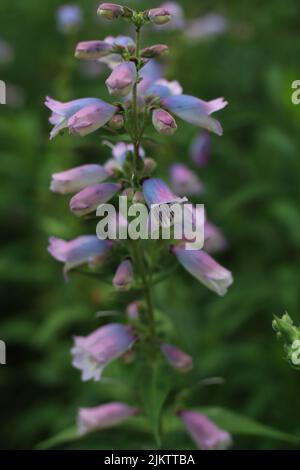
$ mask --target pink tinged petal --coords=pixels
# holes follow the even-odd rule
[[[195,173],[189,169],[186,165],[178,163],[179,164],[173,164],[170,168],[170,176],[172,188],[176,194],[181,196],[186,195],[199,195],[203,193],[203,184]]]
[[[65,263],[65,272],[71,269],[90,262],[93,259],[103,255],[110,250],[111,242],[104,240],[99,240],[96,236],[89,235],[85,236],[81,236],[70,241],[66,241],[62,239],[50,237],[49,240],[48,252],[57,260]]]
[[[167,9],[163,8],[153,8],[155,9],[150,9],[148,12],[148,17],[151,22],[159,26],[165,24],[169,22],[171,18],[171,14],[170,13]]]
[[[158,58],[163,56],[169,53],[169,48],[167,45],[163,44],[157,44],[152,46],[144,48],[141,52],[141,56],[145,58]]]
[[[110,176],[110,173],[101,165],[92,164],[88,164],[73,168],[69,170],[63,172],[57,173],[52,175],[52,179],[50,189],[54,192],[65,194],[79,191],[90,185],[102,182]]]
[[[96,60],[103,57],[107,55],[111,52],[111,46],[107,42],[103,41],[98,41],[84,41],[77,44],[75,52],[75,57],[79,59]]]
[[[132,320],[137,320],[139,317],[140,313],[139,311],[141,306],[141,302],[139,301],[134,301],[127,306],[126,313],[128,318]]]
[[[177,202],[185,202],[187,198],[181,198],[176,196],[162,180],[157,178],[148,178],[143,183],[143,192],[144,198],[148,206],[159,204]]]
[[[161,345],[161,350],[169,364],[180,372],[185,373],[189,371],[193,366],[193,358],[178,348],[169,344],[165,343]]]
[[[70,202],[70,209],[74,214],[78,216],[82,216],[90,213],[96,210],[99,205],[105,203],[111,199],[121,188],[121,184],[117,183],[104,183],[100,184],[89,186],[81,191],[72,198]]]
[[[124,62],[116,67],[108,78],[105,82],[108,88],[109,94],[119,97],[124,97],[128,95],[131,91],[136,80],[137,74],[136,67],[133,62]]]
[[[113,279],[113,284],[116,289],[120,291],[124,291],[129,290],[134,280],[133,266],[130,260],[124,260],[119,266]]]
[[[167,109],[180,118],[187,122],[204,128],[221,136],[223,132],[220,122],[210,117],[210,114],[223,108],[228,104],[223,98],[220,98],[207,102],[192,96],[186,95],[179,95],[177,96],[172,96],[162,100],[162,106]]]
[[[110,3],[104,3],[100,4],[97,11],[97,15],[102,17],[108,20],[113,20],[118,18],[124,14],[124,9],[121,5]]]
[[[220,230],[217,226],[210,222],[205,222],[205,230],[204,228],[205,236],[205,240],[204,249],[209,253],[214,253],[225,250],[226,249],[228,245],[227,241],[224,236]]]
[[[68,125],[70,133],[79,135],[84,136],[89,134],[97,130],[105,125],[113,116],[117,111],[116,107],[104,102],[99,99],[99,103],[90,105],[83,108],[72,116],[68,121]]]
[[[74,337],[74,346],[71,351],[73,358],[72,363],[74,367],[82,371],[82,380],[85,381],[92,379],[99,382],[104,368],[112,361],[120,357],[133,346],[137,338],[134,335],[130,327],[120,324],[107,324],[86,337]]]
[[[78,424],[79,434],[82,435],[92,431],[106,429],[122,423],[129,418],[138,414],[138,409],[134,407],[129,406],[123,403],[115,402],[105,404],[91,408],[80,408],[78,415]]]
[[[200,250],[186,250],[183,248],[176,246],[173,250],[180,264],[193,276],[208,288],[221,296],[226,294],[229,286],[233,283],[232,273],[220,265],[209,255],[205,252]]]
[[[232,442],[231,435],[227,432],[219,428],[209,419],[205,416],[197,412],[193,411],[184,411],[179,414],[188,432],[196,444],[199,449],[206,450],[224,450],[231,446]]]
[[[185,22],[184,13],[182,7],[176,2],[175,2],[169,1],[171,2],[166,2],[160,5],[163,9],[164,8],[170,12],[171,18],[169,22],[166,27],[168,29],[181,29],[185,26]]]
[[[190,152],[190,156],[192,160],[197,166],[202,167],[208,164],[208,160],[211,152],[211,142],[210,137],[208,132],[203,132],[196,137],[193,141],[191,145]]]
[[[153,125],[157,131],[158,132],[165,135],[172,135],[177,129],[177,125],[175,120],[169,113],[162,109],[155,109],[152,114],[152,119]]]
[[[157,96],[161,98],[162,99],[164,99],[170,96],[177,95],[181,95],[183,90],[179,82],[174,80],[175,81],[168,81],[164,79],[161,78],[150,84],[151,85],[147,87],[147,96]]]

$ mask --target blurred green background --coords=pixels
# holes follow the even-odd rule
[[[291,104],[291,82],[300,78],[300,8],[298,0],[254,0],[180,1],[188,18],[193,19],[212,12],[224,15],[228,22],[228,32],[215,37],[188,43],[179,31],[148,30],[144,37],[145,45],[163,41],[171,47],[171,54],[166,63],[166,77],[180,81],[186,93],[208,99],[225,96],[230,105],[218,115],[224,127],[224,137],[212,136],[212,154],[208,166],[198,171],[206,187],[203,199],[210,218],[222,229],[229,242],[228,250],[216,258],[234,272],[235,283],[224,298],[218,298],[179,269],[173,277],[157,287],[155,295],[158,308],[175,323],[179,344],[194,357],[197,378],[219,376],[225,379],[224,384],[196,389],[188,404],[196,406],[223,406],[281,430],[300,435],[300,374],[284,362],[282,348],[271,329],[272,315],[287,312],[299,323],[300,249],[300,183],[299,134],[300,107]],[[1,415],[0,444],[1,449],[28,449],[73,424],[79,406],[93,406],[112,399],[133,402],[122,365],[113,364],[107,376],[124,376],[125,385],[81,383],[78,371],[71,368],[69,352],[74,334],[86,334],[97,326],[95,312],[119,305],[123,308],[130,296],[116,298],[111,288],[98,281],[73,274],[69,284],[64,284],[60,266],[46,252],[48,235],[53,235],[68,239],[95,230],[68,214],[68,198],[55,195],[48,190],[51,173],[85,162],[105,161],[109,154],[96,135],[76,140],[66,135],[48,143],[48,112],[42,104],[47,93],[62,101],[87,96],[109,99],[103,82],[109,70],[96,75],[72,58],[77,40],[101,39],[111,33],[128,32],[125,24],[99,22],[95,14],[97,2],[88,0],[74,2],[82,7],[84,20],[79,32],[67,35],[57,30],[56,9],[64,2],[56,0],[0,0],[0,38],[10,43],[14,53],[11,63],[0,64],[0,78],[11,85],[8,105],[0,107],[1,234],[2,250],[0,261],[1,297],[0,338],[7,343],[7,366],[0,366]],[[159,163],[158,174],[166,178],[168,165],[173,161],[189,162],[188,149],[198,129],[180,123],[178,131],[173,138],[159,139],[160,145],[152,149]],[[90,437],[81,442],[67,444],[64,448],[142,448],[147,445],[148,437],[131,429],[120,428]],[[236,436],[234,448],[249,449],[296,448],[288,443],[252,436]],[[166,448],[193,448],[191,441],[184,433],[178,433]],[[123,4],[141,9],[159,5],[157,1],[129,1]]]

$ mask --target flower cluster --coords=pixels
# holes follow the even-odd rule
[[[134,25],[136,32],[135,40],[127,36],[107,37],[101,40],[79,42],[75,50],[75,57],[84,60],[101,62],[109,67],[110,73],[105,82],[113,101],[109,104],[97,97],[81,98],[63,103],[47,96],[45,104],[51,111],[50,122],[53,126],[50,135],[51,140],[67,128],[72,135],[84,136],[102,129],[106,136],[105,143],[112,149],[112,157],[103,164],[87,164],[53,174],[50,188],[53,192],[72,195],[69,205],[72,213],[78,217],[85,217],[96,212],[98,207],[120,195],[126,195],[130,204],[136,202],[148,206],[175,203],[185,204],[188,196],[200,196],[204,188],[197,175],[182,163],[174,163],[170,169],[170,187],[162,180],[153,176],[157,162],[148,157],[141,145],[145,129],[152,125],[159,134],[170,136],[177,130],[177,117],[204,130],[193,144],[191,150],[192,159],[198,165],[206,164],[209,152],[209,132],[222,135],[222,125],[211,115],[227,106],[227,102],[222,97],[208,101],[184,93],[179,82],[165,80],[155,60],[168,53],[168,45],[158,44],[141,48],[140,37],[142,27],[150,23],[161,27],[171,20],[171,12],[164,6],[141,12],[116,4],[104,3],[98,7],[98,15],[109,21],[122,19]],[[73,366],[81,371],[83,381],[93,380],[100,381],[106,365],[135,349],[137,362],[145,350],[149,361],[163,361],[178,372],[187,373],[193,368],[193,360],[191,356],[165,340],[157,328],[156,312],[152,297],[152,280],[160,272],[159,259],[155,266],[150,262],[146,244],[142,246],[139,240],[116,240],[100,239],[95,235],[84,235],[69,241],[50,237],[48,250],[53,257],[64,264],[64,271],[66,278],[69,271],[85,264],[95,267],[104,263],[112,252],[123,253],[112,279],[112,286],[117,291],[127,291],[134,287],[141,290],[141,296],[129,305],[123,322],[106,324],[85,337],[75,337],[72,350]],[[226,241],[216,226],[206,220],[204,249],[191,251],[186,249],[186,240],[161,241],[158,252],[175,260],[202,284],[219,295],[224,295],[233,281],[231,273],[212,258],[211,254],[224,248]],[[117,424],[143,410],[121,403],[109,403],[93,408],[81,409],[79,413],[79,431],[83,433]],[[206,417],[194,411],[181,411],[179,415],[186,428],[198,446],[203,449],[227,447],[230,442],[229,434],[219,429]],[[121,137],[117,145],[109,142],[109,134]],[[120,213],[113,224],[126,224]]]

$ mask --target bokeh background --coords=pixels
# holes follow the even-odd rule
[[[300,374],[283,361],[283,351],[271,328],[272,315],[287,312],[299,323],[300,249],[300,183],[299,134],[300,107],[291,104],[291,82],[300,78],[300,10],[298,0],[255,0],[209,1],[179,0],[188,19],[198,18],[208,13],[215,13],[226,18],[227,29],[221,34],[189,40],[182,31],[148,30],[144,37],[145,45],[163,41],[171,47],[171,55],[164,63],[167,78],[180,80],[186,93],[208,99],[224,95],[231,105],[218,115],[224,127],[224,137],[213,136],[211,157],[207,166],[201,169],[191,166],[203,180],[206,190],[202,198],[210,218],[221,228],[228,241],[228,249],[216,258],[233,271],[235,283],[224,298],[218,298],[180,270],[156,288],[155,297],[160,310],[174,323],[179,344],[195,358],[197,379],[215,376],[224,378],[223,384],[197,388],[190,398],[190,405],[224,407],[283,431],[300,436]],[[11,49],[3,48],[0,63],[0,78],[9,84],[8,105],[0,107],[1,241],[2,248],[0,260],[1,295],[0,338],[7,343],[7,366],[0,366],[0,447],[4,449],[29,449],[74,424],[78,406],[91,406],[114,399],[133,402],[122,366],[113,364],[107,376],[124,376],[124,386],[108,382],[101,385],[81,382],[78,371],[71,368],[69,352],[74,334],[85,334],[96,327],[95,313],[118,304],[122,308],[130,298],[115,297],[111,288],[100,280],[73,275],[70,283],[64,284],[60,266],[46,252],[48,235],[69,239],[87,231],[87,226],[68,213],[68,199],[48,191],[50,174],[85,162],[104,161],[109,155],[108,149],[102,146],[97,135],[77,140],[66,135],[48,143],[48,112],[42,104],[47,93],[62,101],[87,96],[108,97],[104,82],[109,70],[94,65],[89,67],[73,59],[74,46],[78,40],[102,38],[111,33],[130,32],[122,22],[106,23],[99,21],[95,14],[97,2],[88,0],[73,2],[82,8],[83,19],[80,28],[71,34],[63,34],[57,27],[56,10],[64,2],[57,0],[0,0],[0,40],[8,42]],[[189,147],[198,130],[181,122],[175,137],[162,139],[151,150],[159,162],[158,174],[166,178],[168,166],[173,161],[189,162]],[[148,446],[148,435],[125,427],[66,444],[63,448],[133,449]],[[235,448],[249,449],[296,448],[297,444],[247,434],[235,435]],[[191,441],[184,433],[179,432],[164,444],[170,448],[193,448]],[[157,1],[127,1],[126,5],[143,9],[159,5]]]

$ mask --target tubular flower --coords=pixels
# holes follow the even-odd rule
[[[114,360],[120,357],[129,349],[130,349],[136,340],[131,328],[122,324],[112,323],[99,328],[87,337],[74,337],[74,346],[71,351],[73,358],[72,365],[76,368],[82,371],[82,380],[87,381],[91,379],[98,381],[101,379],[102,372],[107,365]]]
[[[90,263],[94,260],[102,257],[111,249],[111,242],[107,240],[99,240],[97,236],[89,235],[81,236],[70,241],[66,241],[62,239],[51,237],[49,239],[48,251],[55,259],[64,263],[64,272],[66,273],[70,270],[83,264]]]
[[[211,152],[211,144],[210,137],[208,132],[203,132],[196,137],[193,141],[191,145],[190,152],[190,158],[197,166],[201,167],[205,166],[208,162],[209,157]]]
[[[121,5],[110,3],[103,3],[98,7],[97,14],[100,16],[108,20],[113,20],[118,18],[124,14],[124,9]]]
[[[84,98],[75,100],[68,102],[63,103],[56,100],[50,97],[46,97],[45,104],[52,112],[52,113],[49,119],[50,123],[55,126],[52,130],[50,134],[50,139],[52,139],[63,129],[68,127],[68,122],[70,118],[83,108],[93,104],[101,104],[104,102],[97,98]]]
[[[169,113],[162,109],[155,109],[152,115],[152,119],[153,125],[157,131],[158,132],[165,135],[172,135],[177,129],[177,125],[175,120]]]
[[[118,97],[125,97],[131,92],[137,77],[137,72],[135,64],[132,62],[124,62],[116,67],[106,81],[107,88],[110,94]]]
[[[78,43],[76,47],[75,53],[75,57],[79,59],[92,60],[96,60],[106,56],[111,53],[111,45],[104,41],[98,41],[86,41]]]
[[[220,122],[210,116],[212,113],[222,109],[229,104],[222,98],[218,98],[214,100],[207,102],[192,96],[186,95],[180,95],[176,96],[173,96],[163,99],[161,103],[163,107],[182,119],[187,122],[204,128],[221,136],[223,132]]]
[[[90,408],[80,408],[78,415],[78,424],[79,434],[83,435],[96,430],[100,430],[109,428],[122,423],[131,417],[137,415],[139,411],[137,408],[129,406],[123,403],[115,402],[111,402],[96,407]]]
[[[129,290],[134,280],[133,267],[131,261],[127,259],[127,260],[122,261],[117,270],[115,275],[113,279],[113,284],[116,289],[120,291],[124,291]]]
[[[193,366],[193,358],[178,348],[169,344],[163,343],[161,346],[161,350],[169,364],[180,372],[185,373],[189,371]]]
[[[97,130],[102,127],[109,122],[118,109],[116,107],[109,104],[99,99],[100,102],[92,104],[81,109],[76,113],[69,119],[68,124],[70,134],[76,134],[82,136],[87,135]]]
[[[197,412],[193,411],[183,411],[179,414],[188,432],[192,438],[195,442],[199,449],[204,450],[224,450],[231,446],[232,442],[231,435],[227,432],[219,428],[209,419],[205,416]]]
[[[229,287],[233,282],[232,273],[220,265],[209,255],[205,252],[201,250],[186,250],[183,248],[178,246],[173,248],[173,251],[181,265],[193,276],[208,288],[221,296],[225,295]]]
[[[171,186],[175,193],[181,196],[186,195],[198,195],[203,193],[203,185],[198,176],[185,165],[184,164],[176,163],[171,166],[170,169]]]
[[[58,173],[53,174],[51,183],[50,187],[51,191],[58,193],[63,194],[71,193],[79,191],[87,187],[87,186],[102,182],[110,176],[110,174],[102,165],[92,164],[88,164],[77,167]]]
[[[78,216],[82,216],[90,213],[96,210],[99,205],[108,202],[121,188],[121,184],[117,183],[102,183],[89,186],[82,190],[73,197],[70,202],[70,209],[74,214]]]
[[[185,202],[187,198],[181,198],[175,195],[161,179],[157,178],[148,178],[143,183],[143,193],[146,203],[150,209],[151,205],[164,204],[175,202]]]
[[[167,9],[163,8],[155,8],[149,10],[148,15],[149,20],[156,25],[163,25],[169,22],[171,18],[170,12]]]
[[[141,56],[144,58],[152,59],[155,58],[159,58],[169,53],[169,48],[167,45],[163,44],[157,44],[143,49],[141,52]]]
[[[183,90],[179,82],[175,80],[171,81],[166,80],[162,78],[160,78],[148,84],[148,86],[145,90],[146,96],[152,97],[158,97],[162,99],[173,96],[181,95]]]

